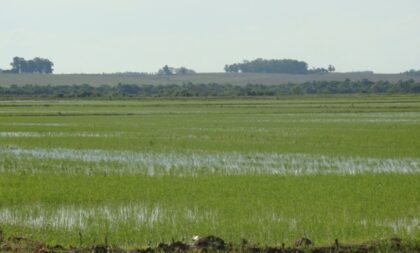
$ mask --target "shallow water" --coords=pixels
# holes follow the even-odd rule
[[[420,174],[420,158],[377,158],[355,157],[334,157],[322,155],[282,153],[244,153],[234,152],[212,153],[182,153],[170,152],[166,153],[121,151],[109,151],[97,149],[35,149],[15,147],[0,146],[0,159],[5,159],[19,161],[21,165],[27,164],[29,167],[21,166],[22,170],[29,170],[34,173],[42,172],[31,166],[32,161],[43,160],[44,164],[51,163],[51,168],[58,168],[59,162],[72,161],[80,162],[77,169],[67,168],[65,172],[57,169],[56,173],[86,173],[103,172],[113,174],[142,174],[150,176],[168,175],[185,176],[191,176],[205,174],[236,175],[250,174],[289,175],[338,174],[389,173]],[[0,171],[6,171],[19,172],[19,168],[0,164]]]

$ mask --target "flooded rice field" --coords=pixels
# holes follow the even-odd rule
[[[298,98],[218,100],[85,101],[42,101],[0,102],[0,229],[8,236],[27,236],[39,241],[69,245],[83,244],[93,245],[106,239],[117,245],[147,245],[151,243],[175,241],[197,235],[217,234],[228,241],[238,244],[243,238],[266,245],[293,244],[296,238],[307,236],[319,243],[333,242],[335,238],[351,242],[381,239],[396,235],[408,241],[415,241],[420,239],[420,100],[416,96],[402,96]]]
[[[152,176],[172,175],[177,176],[193,176],[214,174],[219,175],[292,175],[337,174],[350,175],[368,173],[389,173],[420,174],[420,158],[391,158],[337,157],[305,154],[251,153],[228,152],[211,154],[207,153],[168,153],[144,152],[140,153],[125,151],[121,151],[61,149],[33,149],[13,147],[0,147],[0,161],[4,160],[0,165],[0,172],[23,172],[40,173],[45,172],[45,166],[38,168],[35,161],[48,161],[51,165],[47,173],[77,173],[138,174]],[[78,162],[79,166],[76,171],[69,168],[63,169],[68,161]],[[12,165],[15,160],[17,165]]]

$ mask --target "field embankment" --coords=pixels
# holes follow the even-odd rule
[[[378,74],[359,72],[354,73],[339,73],[317,74],[306,74],[302,75],[290,74],[259,74],[243,73],[239,74],[213,73],[208,73],[189,75],[174,75],[170,76],[160,75],[98,74],[54,74],[50,75],[42,74],[0,74],[0,86],[21,85],[29,84],[38,85],[77,85],[88,84],[93,86],[125,84],[148,85],[187,84],[185,83],[202,84],[206,84],[213,83],[238,85],[255,84],[272,85],[292,83],[301,83],[315,81],[343,81],[347,79],[354,81],[359,81],[365,79],[375,82],[384,81],[395,83],[401,80],[405,81],[412,79],[418,82],[420,81],[420,76],[416,76],[403,74]]]
[[[5,253],[11,252],[18,253],[60,253],[64,252],[75,253],[151,253],[167,252],[170,253],[175,252],[179,253],[198,252],[215,252],[238,253],[385,253],[411,253],[420,251],[420,246],[419,242],[403,242],[399,237],[392,237],[384,240],[372,241],[362,243],[344,244],[336,240],[332,244],[321,246],[316,246],[307,238],[301,238],[297,240],[294,246],[287,246],[284,244],[276,246],[264,246],[250,243],[244,239],[240,244],[235,244],[226,242],[221,238],[214,236],[207,236],[191,242],[177,241],[166,243],[162,242],[156,245],[150,245],[146,247],[134,247],[129,249],[110,244],[106,241],[99,244],[88,246],[72,246],[66,247],[57,244],[53,246],[26,238],[20,237],[11,237],[0,241],[0,250]]]

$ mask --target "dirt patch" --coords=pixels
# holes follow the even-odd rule
[[[19,253],[114,253],[133,253],[178,252],[182,253],[197,252],[222,252],[275,253],[369,253],[373,253],[386,252],[391,253],[395,252],[402,253],[420,253],[420,241],[415,242],[405,243],[398,237],[394,237],[379,241],[374,241],[358,244],[347,244],[341,243],[337,240],[330,245],[320,246],[314,246],[313,242],[308,238],[299,238],[293,247],[284,245],[278,246],[262,246],[250,244],[245,240],[237,245],[231,243],[227,243],[221,238],[214,236],[207,236],[194,239],[192,243],[177,241],[167,244],[161,243],[154,247],[127,249],[123,249],[114,245],[102,244],[94,245],[87,247],[64,247],[60,245],[50,245],[37,241],[22,237],[11,237],[0,241],[0,253],[6,253],[10,252]]]

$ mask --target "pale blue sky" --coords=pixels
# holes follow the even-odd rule
[[[224,64],[259,58],[289,58],[307,61],[310,66],[325,67],[329,64],[335,65],[338,71],[353,71],[372,70],[379,73],[391,73],[400,72],[413,68],[420,69],[420,0],[242,0],[36,0],[0,0],[0,68],[8,68],[13,56],[20,56],[28,59],[37,56],[48,58],[55,62],[55,73],[106,72],[130,71],[153,72],[164,65],[189,67],[201,72],[222,72]]]

